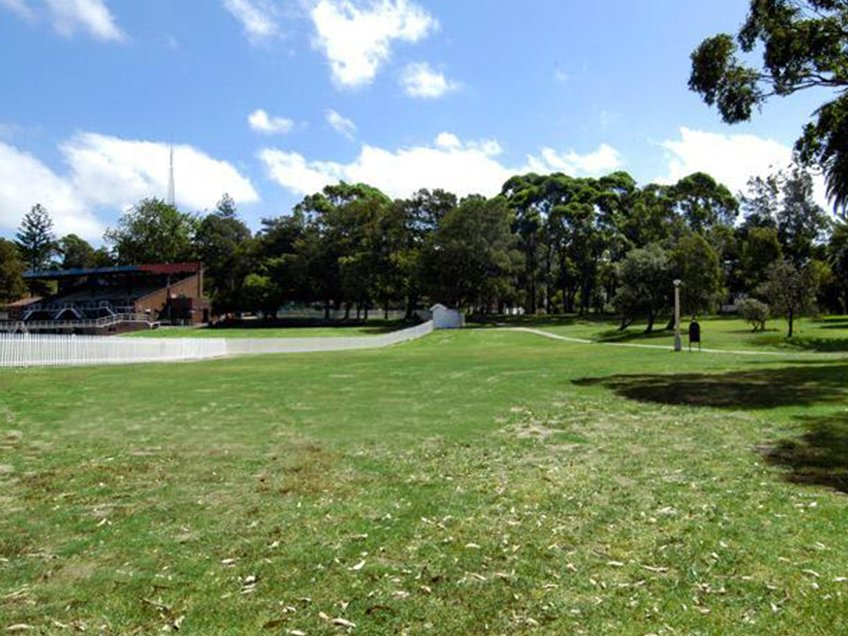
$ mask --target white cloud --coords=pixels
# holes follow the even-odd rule
[[[23,217],[36,203],[40,203],[47,208],[54,220],[56,232],[60,234],[75,233],[87,238],[96,239],[102,235],[103,228],[93,215],[86,209],[85,204],[68,180],[57,175],[35,157],[8,144],[0,142],[0,229],[11,231],[15,230]]]
[[[427,98],[438,98],[446,93],[459,89],[459,84],[449,80],[441,73],[435,70],[426,62],[420,63],[411,63],[406,66],[401,76],[400,83],[407,95],[412,97]]]
[[[354,122],[350,119],[343,116],[334,110],[330,109],[326,111],[326,119],[332,128],[342,135],[352,140],[354,138],[357,128]]]
[[[791,165],[793,153],[791,148],[774,140],[747,134],[727,134],[713,133],[681,127],[679,139],[663,141],[660,145],[667,150],[667,171],[656,180],[660,183],[673,183],[686,176],[699,171],[709,174],[729,188],[733,194],[747,190],[747,182],[751,177],[765,176]],[[816,200],[824,207],[828,207],[823,179],[815,177]]]
[[[259,109],[251,113],[248,118],[248,122],[250,126],[254,131],[269,135],[289,133],[293,128],[295,123],[290,119],[281,117],[271,117],[265,110]]]
[[[441,132],[436,138],[435,142],[438,147],[445,149],[453,149],[461,147],[462,144],[459,138],[454,134],[446,132]]]
[[[36,203],[43,204],[54,218],[57,234],[73,232],[89,239],[98,240],[102,235],[103,227],[94,214],[97,210],[107,209],[111,212],[124,209],[146,197],[163,197],[167,191],[169,146],[164,143],[128,140],[92,133],[80,133],[62,144],[60,150],[68,166],[67,174],[60,176],[35,157],[0,141],[0,229],[15,230],[23,215]],[[174,146],[177,203],[187,208],[197,210],[212,207],[225,191],[238,202],[253,202],[259,198],[251,183],[227,162],[214,159],[190,146]]]
[[[125,39],[123,32],[118,28],[112,15],[103,0],[45,0],[51,13],[54,26],[62,35],[71,36],[80,28],[89,31],[91,35],[104,41],[121,41]]]
[[[301,155],[297,153],[290,153],[275,149],[265,149],[259,152],[260,159],[265,165],[272,180],[292,191],[299,194],[310,194],[320,191],[325,186],[345,179],[344,165],[329,162],[309,162]]]
[[[599,176],[619,169],[624,164],[617,150],[606,144],[601,144],[597,150],[584,156],[573,151],[560,155],[554,149],[546,147],[541,150],[541,157],[528,156],[528,167],[535,172],[544,173],[555,171],[563,172],[571,175],[590,176]]]
[[[26,0],[0,0],[0,6],[3,6],[17,14],[20,17],[26,20],[32,21],[36,19],[36,14]]]
[[[438,26],[437,21],[425,10],[410,0],[371,0],[367,3],[350,0],[318,0],[311,11],[311,17],[316,31],[315,46],[323,51],[329,62],[334,81],[342,87],[355,87],[369,84],[375,77],[379,67],[390,58],[393,40],[416,42],[424,38]]]
[[[124,32],[118,27],[115,19],[104,0],[40,0],[37,4],[44,6],[37,9],[33,7],[32,0],[0,0],[0,5],[12,11],[22,18],[35,23],[42,18],[46,18],[57,32],[67,37],[71,37],[79,30],[86,31],[98,40],[120,42],[126,39]]]
[[[276,18],[277,13],[275,7],[266,0],[223,0],[223,5],[236,19],[240,21],[247,37],[253,42],[259,42],[271,38],[279,33],[279,25]]]
[[[61,146],[62,151],[71,167],[71,181],[90,203],[107,206],[126,207],[145,197],[163,196],[167,189],[169,144],[161,142],[129,140],[93,133],[80,133]],[[250,181],[244,177],[228,162],[212,158],[191,146],[178,144],[174,149],[176,196],[178,204],[196,210],[212,207],[225,191],[237,202],[253,202],[259,198]]]
[[[513,175],[530,171],[550,173],[559,170],[563,159],[544,150],[542,157],[529,157],[527,165],[515,168],[503,164],[498,158],[502,151],[501,146],[494,140],[463,142],[455,135],[446,132],[440,134],[433,145],[425,145],[392,151],[364,144],[358,157],[350,163],[311,161],[298,153],[266,148],[258,154],[273,181],[297,194],[311,194],[330,184],[340,181],[367,183],[379,188],[392,197],[408,197],[420,188],[444,188],[461,196],[477,193],[489,196],[497,194],[506,180]],[[582,157],[573,153],[567,156],[575,169],[572,174],[585,173],[587,169],[597,168],[601,163],[594,157],[609,157],[608,147],[618,157],[614,150],[605,145],[597,152]]]

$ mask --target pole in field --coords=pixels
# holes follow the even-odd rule
[[[682,351],[682,341],[680,327],[680,288],[682,281],[676,278],[673,282],[675,290],[675,312],[674,321],[675,325],[674,344],[674,351],[678,352]]]

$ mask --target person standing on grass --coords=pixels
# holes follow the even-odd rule
[[[701,349],[701,329],[696,316],[695,316],[691,322],[689,326],[688,334],[689,338],[689,350],[691,353],[693,342],[697,342],[699,352]]]

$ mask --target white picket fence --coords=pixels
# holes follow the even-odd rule
[[[95,336],[8,334],[0,334],[0,368],[59,366],[90,366],[201,360],[236,355],[246,355],[332,351],[380,348],[415,339],[433,331],[433,323],[429,322],[411,328],[381,335],[341,338],[224,339],[185,338],[179,339],[126,338]]]

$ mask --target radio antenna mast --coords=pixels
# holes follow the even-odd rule
[[[174,168],[174,157],[173,146],[170,146],[169,180],[167,196],[167,204],[171,206],[175,206],[175,191]]]

